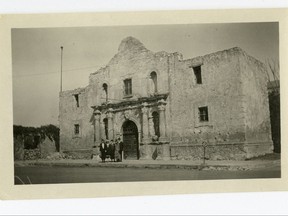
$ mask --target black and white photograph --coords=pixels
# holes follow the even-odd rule
[[[11,28],[13,108],[13,129],[14,185],[24,185],[73,183],[136,182],[161,181],[251,179],[281,179],[280,90],[279,22],[265,22],[209,23],[99,26]]]

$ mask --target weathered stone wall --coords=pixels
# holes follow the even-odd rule
[[[116,104],[125,101],[135,101],[140,98],[151,97],[154,93],[150,75],[153,71],[157,73],[157,94],[169,94],[167,99],[161,110],[165,109],[164,116],[160,121],[161,129],[165,126],[169,144],[169,149],[172,159],[199,159],[203,148],[202,143],[207,144],[207,157],[211,159],[242,159],[248,156],[253,156],[253,152],[258,151],[255,155],[270,152],[267,148],[260,148],[258,144],[262,142],[269,148],[270,127],[267,91],[263,65],[254,59],[248,56],[239,48],[234,48],[195,58],[184,60],[181,54],[161,52],[154,53],[145,48],[143,44],[134,38],[128,37],[121,42],[117,53],[106,66],[91,74],[89,78],[89,85],[85,88],[81,88],[60,93],[60,126],[61,150],[66,152],[79,151],[90,151],[95,143],[93,107],[101,107],[100,111],[96,110],[100,116],[101,138],[105,138],[103,119],[110,116],[112,123],[113,138],[120,133],[122,125],[125,120],[124,113],[128,110],[132,119],[137,126],[139,134],[139,143],[142,144],[143,130],[143,122],[140,103],[137,108],[127,106],[118,110],[108,111],[109,104]],[[147,145],[140,146],[140,156],[151,152],[153,159],[161,158],[168,150],[161,142],[151,143],[149,149]],[[198,107],[208,106],[209,121],[200,122],[199,118]],[[132,95],[124,96],[124,80],[132,78]],[[197,85],[193,67],[201,65],[202,83]],[[80,124],[80,134],[75,137],[74,133],[74,124]],[[74,94],[79,94],[79,103],[80,107],[76,107]],[[108,96],[106,101],[106,94],[103,88],[103,84],[108,85]],[[153,105],[155,110],[160,111],[158,105]],[[257,143],[247,149],[247,144]]]
[[[70,91],[67,91],[60,93],[60,109],[59,113],[60,133],[60,150],[63,151],[79,149],[86,149],[92,148],[94,141],[94,131],[93,133],[94,128],[93,119],[93,109],[88,106],[88,99],[87,95],[88,87],[84,88],[81,88]],[[80,131],[79,135],[74,135],[74,125],[79,123],[80,127]],[[79,107],[76,106],[76,101],[74,95],[79,93]]]
[[[103,88],[104,82],[108,87],[108,102],[114,103],[126,100],[135,100],[141,97],[147,97],[154,94],[153,90],[151,86],[150,73],[154,71],[157,73],[157,94],[168,93],[168,85],[167,66],[168,54],[165,52],[154,53],[145,48],[141,42],[129,36],[121,42],[117,53],[106,66],[91,74],[89,78],[89,85],[86,87],[60,93],[60,116],[59,114],[60,127],[61,150],[64,151],[75,149],[87,149],[92,148],[94,141],[94,123],[92,106],[98,106],[106,102],[106,97]],[[131,97],[125,99],[124,90],[124,80],[131,77],[133,91]],[[116,134],[120,132],[123,121],[118,121],[120,113],[115,115],[113,123],[115,130],[112,134]],[[105,138],[103,119],[107,117],[106,113],[101,113],[101,138]],[[80,124],[81,132],[80,136],[74,136],[74,124]],[[79,106],[77,109],[74,95],[79,93]],[[135,113],[137,122],[141,122],[141,114]],[[143,128],[140,127],[138,129],[140,133]]]
[[[28,135],[19,135],[15,137],[14,138],[14,160],[32,160],[44,158],[46,159],[47,157],[52,155],[56,153],[57,151],[56,147],[55,142],[52,138],[50,139],[46,134],[44,138],[40,138],[39,134],[30,134]],[[35,143],[35,137],[39,137],[39,142]],[[33,148],[30,147],[33,146]]]
[[[184,61],[178,60],[178,55],[172,57],[175,58],[174,68],[170,71],[171,81],[170,102],[171,100],[171,122],[169,122],[171,141],[171,156],[178,158],[180,157],[185,158],[189,157],[196,159],[199,157],[187,150],[187,146],[201,145],[199,147],[202,150],[201,146],[204,141],[210,145],[217,145],[241,143],[245,141],[244,120],[244,113],[242,107],[241,82],[239,79],[240,75],[239,56],[242,52],[237,48],[223,51],[196,58],[190,59]],[[208,106],[209,122],[199,122],[198,108],[203,106]],[[202,84],[197,84],[194,72],[192,67],[201,65],[202,75]],[[231,154],[238,154],[238,149],[231,146]],[[214,154],[222,155],[220,149]],[[230,153],[228,155],[225,159],[231,158]],[[177,151],[172,149],[177,147]]]
[[[153,53],[145,48],[142,43],[135,39],[128,37],[121,42],[118,52],[112,59],[107,66],[90,75],[89,102],[90,105],[101,105],[105,100],[103,93],[102,87],[105,82],[108,86],[108,99],[113,103],[121,101],[124,99],[124,80],[128,78],[132,78],[132,86],[133,90],[132,95],[132,99],[150,96],[152,90],[149,86],[149,81],[150,73],[154,71],[157,73],[158,87],[158,93],[168,93],[167,58],[168,54],[164,52]]]
[[[118,134],[122,134],[122,126],[123,124],[126,120],[124,113],[125,112],[118,112],[114,114],[113,123],[114,128],[113,129],[114,133],[114,137],[116,138]],[[141,113],[139,109],[130,109],[132,110],[128,110],[129,114],[129,120],[133,121],[136,125],[138,130],[138,133],[141,133],[142,132],[142,117]],[[141,134],[140,134],[139,139],[140,137],[139,144],[141,141]]]
[[[16,136],[18,137],[14,137],[14,160],[23,160],[24,158],[24,137],[21,135]]]
[[[223,144],[215,144],[207,146],[205,150],[205,159],[212,160],[243,160],[246,158],[243,144],[230,144],[227,143]],[[192,160],[190,159],[197,160],[203,160],[204,156],[204,149],[202,145],[197,145],[185,144],[183,145],[176,145],[171,148],[171,159],[174,160]]]
[[[52,138],[51,140],[48,136],[44,136],[46,137],[42,140],[41,141],[39,145],[40,150],[41,154],[42,159],[43,158],[46,158],[51,155],[57,152],[55,142]]]
[[[267,87],[268,79],[266,75],[266,68],[263,63],[262,63],[250,56],[243,52],[240,58],[241,72],[241,79],[243,83],[243,104],[245,115],[245,139],[248,145],[246,147],[247,157],[251,157],[273,152],[273,147],[271,139],[271,128],[269,106],[268,92]]]

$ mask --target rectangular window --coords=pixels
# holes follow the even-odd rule
[[[202,84],[201,68],[201,66],[195,66],[197,67],[193,67],[194,72],[196,80],[197,85],[198,84]]]
[[[201,107],[197,108],[199,109],[199,121],[201,122],[205,122],[209,121],[208,114],[208,108],[206,105],[205,107]]]
[[[75,124],[74,127],[74,135],[79,135],[80,133],[80,125],[79,124]]]
[[[124,91],[125,95],[126,96],[132,95],[132,79],[125,79],[124,81],[125,93]]]
[[[75,94],[74,96],[76,104],[76,107],[79,107],[79,94]]]

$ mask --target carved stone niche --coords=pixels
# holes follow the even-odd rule
[[[128,118],[129,120],[132,114],[132,111],[130,110],[126,110],[122,113],[124,114],[124,118],[128,120]]]

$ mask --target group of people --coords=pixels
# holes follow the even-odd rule
[[[117,138],[119,139],[107,141],[105,142],[102,138],[102,140],[99,147],[100,149],[100,155],[102,162],[106,162],[105,161],[108,155],[109,156],[111,161],[117,162],[121,162],[122,161],[123,143],[121,140],[121,138]]]

